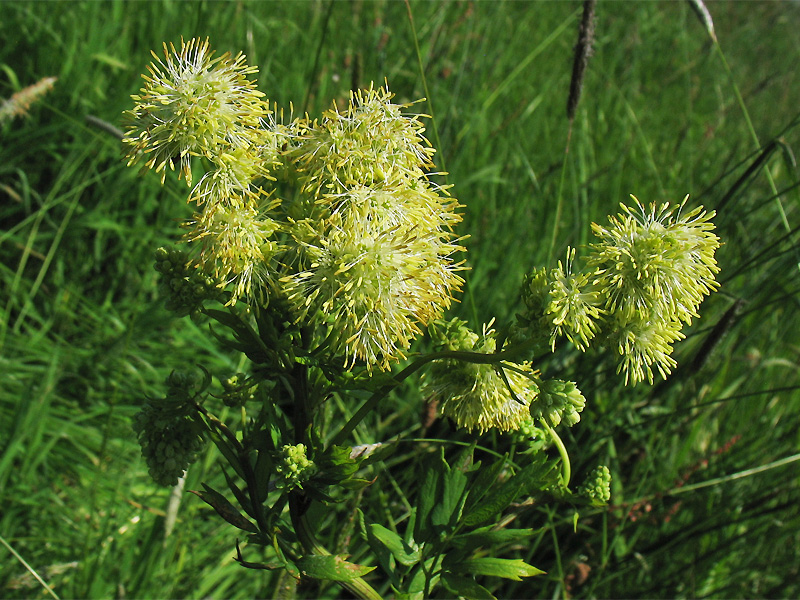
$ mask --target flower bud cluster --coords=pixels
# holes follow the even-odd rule
[[[439,399],[439,409],[442,415],[452,419],[458,427],[471,431],[476,428],[481,434],[492,427],[503,431],[515,431],[530,421],[529,407],[537,397],[538,389],[533,380],[537,375],[528,362],[512,365],[474,363],[466,357],[462,360],[455,358],[436,361],[431,368],[425,390],[428,395]],[[490,354],[496,351],[496,339],[494,330],[486,328],[481,336],[469,330],[464,321],[454,319],[444,326],[448,336],[443,336],[446,350]]]
[[[247,381],[246,375],[240,373],[221,381],[223,389],[222,399],[224,404],[229,407],[234,408],[243,406],[249,401],[254,399],[257,386]]]
[[[220,288],[217,281],[212,277],[204,274],[196,265],[192,265],[191,260],[185,251],[173,247],[169,248],[162,247],[155,251],[155,261],[154,268],[161,275],[159,285],[161,294],[165,299],[165,305],[167,309],[176,312],[180,317],[189,314],[200,308],[205,301],[219,301],[223,299],[224,293]]]
[[[551,439],[547,431],[542,428],[537,426],[532,416],[529,413],[526,418],[521,422],[519,429],[514,432],[514,438],[525,445],[528,452],[537,452],[550,446]]]
[[[627,382],[653,381],[654,368],[665,378],[677,364],[671,355],[674,342],[684,337],[681,331],[683,324],[690,324],[703,298],[719,286],[714,278],[719,269],[713,256],[720,243],[710,219],[715,215],[698,208],[682,215],[686,199],[677,209],[666,204],[652,205],[647,209],[636,200],[638,211],[623,205],[623,213],[610,219],[609,226],[591,225],[599,241],[591,246],[584,271],[577,274],[571,273],[575,250],[569,248],[566,264],[550,270],[538,269],[526,277],[522,291],[525,308],[519,316],[519,326],[529,339],[540,342],[547,338],[553,348],[558,337],[564,336],[583,351],[595,337],[613,350]]]
[[[554,351],[556,340],[562,335],[580,349],[585,350],[598,331],[599,323],[604,311],[601,306],[602,298],[589,284],[589,277],[587,273],[573,274],[572,267],[575,255],[575,248],[569,248],[565,264],[559,261],[557,267],[549,270],[540,268],[527,275],[523,282],[523,300],[525,304],[525,311],[519,316],[520,323],[528,330],[528,335],[540,343],[545,341]]]
[[[538,385],[539,389],[538,397],[530,406],[530,414],[535,419],[542,420],[554,428],[563,421],[570,427],[580,421],[580,412],[585,408],[585,398],[577,388],[575,382],[554,380],[540,380]]]
[[[587,499],[592,505],[599,506],[607,504],[610,499],[611,494],[610,490],[611,480],[611,476],[610,471],[607,466],[602,465],[595,468],[589,475],[579,488],[577,494]]]
[[[197,378],[178,372],[173,372],[167,379],[168,391],[165,398],[148,400],[135,418],[133,426],[136,433],[151,476],[156,483],[165,486],[174,485],[203,448],[202,427],[197,419],[195,410],[189,402],[194,396],[197,385]]]
[[[284,445],[279,453],[279,459],[276,466],[277,473],[282,476],[282,481],[277,482],[277,487],[287,492],[295,488],[302,488],[302,483],[308,480],[316,471],[316,466],[307,456],[307,447],[303,444],[295,445]]]

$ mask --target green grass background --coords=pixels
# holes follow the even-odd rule
[[[491,589],[500,597],[795,597],[800,595],[800,503],[798,359],[798,175],[792,151],[798,144],[800,9],[795,3],[719,2],[709,3],[726,64],[686,2],[599,2],[594,50],[565,159],[568,124],[565,108],[581,5],[577,2],[414,2],[410,3],[429,97],[417,108],[433,116],[439,141],[438,161],[463,205],[469,273],[462,301],[451,311],[477,326],[495,316],[501,324],[517,311],[520,276],[535,266],[552,264],[567,248],[590,243],[590,222],[600,222],[632,193],[644,202],[689,200],[717,210],[722,290],[701,306],[701,316],[675,351],[680,370],[666,384],[625,388],[602,353],[560,352],[541,366],[547,375],[576,380],[589,401],[581,422],[565,435],[577,481],[598,463],[609,464],[614,478],[611,508],[582,512],[574,530],[572,509],[548,506],[520,510],[517,523],[537,530],[529,545],[510,549],[549,574]],[[269,573],[244,570],[233,562],[233,531],[193,496],[183,497],[174,532],[163,535],[169,492],[150,483],[129,423],[143,397],[157,393],[170,369],[202,363],[220,372],[239,368],[240,358],[219,352],[191,320],[174,321],[160,305],[150,259],[154,248],[177,237],[177,221],[188,215],[185,185],[126,169],[118,140],[86,123],[87,114],[117,124],[141,83],[140,74],[162,42],[207,35],[218,51],[244,52],[260,69],[259,88],[282,107],[315,116],[354,87],[387,81],[401,102],[426,95],[406,6],[400,2],[3,2],[0,6],[0,97],[47,76],[59,77],[54,90],[29,113],[0,130],[0,597],[49,598],[23,561],[62,597],[269,597],[280,593],[282,583]],[[355,435],[368,443],[400,425],[412,431],[420,410],[419,393],[411,387]],[[414,476],[400,473],[365,499],[389,518]],[[217,477],[211,451],[188,472],[186,490]],[[727,311],[741,299],[736,318]]]

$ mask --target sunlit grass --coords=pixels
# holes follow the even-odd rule
[[[514,316],[521,274],[548,261],[558,196],[563,200],[552,256],[589,243],[589,222],[602,222],[631,192],[645,202],[689,200],[718,210],[722,291],[705,302],[687,340],[677,348],[678,370],[667,383],[626,389],[602,354],[559,353],[543,371],[573,370],[588,401],[581,423],[568,433],[576,482],[598,463],[610,464],[614,478],[611,509],[581,512],[576,534],[571,511],[519,506],[518,524],[538,531],[520,555],[549,575],[494,591],[498,596],[733,597],[797,595],[798,567],[792,558],[800,527],[797,463],[777,462],[797,454],[798,378],[797,173],[790,154],[797,141],[794,25],[800,15],[793,4],[711,4],[729,74],[688,6],[674,3],[600,3],[596,42],[566,157],[566,103],[579,3],[411,3],[428,94],[424,90],[405,6],[401,3],[164,3],[5,2],[0,27],[0,96],[5,97],[45,76],[59,77],[54,89],[23,117],[0,126],[0,368],[0,536],[62,597],[273,597],[281,583],[268,572],[245,571],[234,563],[233,533],[191,495],[182,496],[176,527],[164,538],[169,493],[150,484],[129,421],[142,397],[156,393],[169,370],[201,362],[234,371],[239,360],[212,347],[203,324],[171,320],[156,298],[152,250],[178,235],[177,222],[188,214],[182,182],[159,187],[157,176],[140,179],[124,167],[116,138],[85,123],[88,114],[116,124],[140,85],[139,74],[161,42],[208,35],[219,52],[243,50],[260,67],[259,86],[274,102],[316,115],[355,86],[387,80],[401,102],[429,96],[453,193],[465,206],[469,272],[464,297],[452,312],[474,324]],[[381,431],[416,430],[422,410],[418,390],[409,387],[355,434],[360,443],[379,442]],[[400,518],[416,474],[392,471],[389,459],[385,484],[365,490],[364,503],[389,524]],[[50,595],[3,545],[0,596],[29,598]],[[212,452],[187,474],[187,491],[211,477]],[[425,437],[464,441],[439,421]],[[734,82],[754,126],[746,125]],[[332,419],[356,409],[331,407]]]

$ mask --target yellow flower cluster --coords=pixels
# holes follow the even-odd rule
[[[192,185],[194,164],[203,163],[205,172],[189,195],[203,210],[192,219],[184,239],[199,249],[194,259],[199,269],[214,275],[228,291],[231,304],[243,298],[255,308],[266,305],[268,293],[285,298],[298,320],[314,328],[319,342],[324,339],[329,352],[351,366],[361,361],[368,368],[388,368],[431,320],[441,315],[462,283],[453,254],[462,250],[451,229],[460,221],[458,203],[428,177],[434,151],[424,137],[420,115],[403,115],[408,105],[395,104],[387,88],[354,92],[345,111],[332,107],[319,122],[301,118],[288,125],[278,124],[263,95],[248,77],[258,70],[246,64],[244,55],[213,57],[207,40],[191,39],[178,49],[164,44],[164,58],[155,57],[133,110],[127,112],[128,128],[125,138],[130,166],[140,162],[165,177],[168,167]]]
[[[265,213],[272,207],[266,193],[255,183],[270,178],[270,169],[277,162],[275,132],[263,125],[270,112],[263,95],[247,77],[257,72],[256,68],[247,65],[241,53],[234,57],[227,53],[214,59],[207,40],[192,39],[181,44],[180,52],[164,43],[164,60],[153,53],[155,60],[148,68],[150,75],[144,75],[145,85],[140,94],[132,96],[137,105],[126,113],[128,130],[123,142],[128,144],[129,166],[144,160],[144,166],[161,174],[163,184],[167,169],[176,169],[189,186],[193,183],[192,160],[198,158],[205,159],[209,168],[191,192],[189,199],[204,207],[202,213],[196,215],[185,238],[201,247],[198,266],[231,287],[232,302],[251,293],[259,298],[271,281],[269,263],[280,247],[273,236],[281,227]]]
[[[385,369],[405,351],[424,326],[444,312],[462,281],[452,255],[461,249],[451,230],[460,219],[457,202],[426,177],[433,151],[427,144],[417,116],[404,116],[387,89],[354,93],[345,112],[330,109],[320,123],[307,124],[298,146],[292,151],[299,173],[303,192],[314,199],[313,212],[305,227],[292,231],[301,249],[301,269],[283,279],[288,298],[300,313],[329,328],[331,346],[351,364],[359,361]]]
[[[601,239],[594,246],[586,264],[592,273],[592,285],[605,300],[607,343],[619,356],[619,369],[625,372],[626,382],[653,381],[653,366],[665,378],[677,364],[671,356],[673,343],[685,336],[680,331],[683,323],[690,324],[703,298],[718,287],[715,277],[719,270],[714,255],[720,240],[713,232],[713,212],[707,213],[700,207],[681,215],[688,197],[676,208],[666,203],[659,206],[653,204],[647,209],[635,199],[639,212],[622,204],[623,213],[610,218],[610,226],[593,225],[594,234]]]
[[[576,275],[571,272],[575,249],[568,250],[567,263],[551,270],[537,269],[525,278],[522,295],[526,306],[519,319],[528,337],[537,340],[548,339],[552,346],[562,334],[583,351],[596,336],[614,351],[627,382],[653,381],[653,368],[665,378],[677,364],[671,356],[674,342],[685,337],[681,332],[683,323],[690,324],[703,298],[719,286],[714,278],[719,269],[713,256],[720,242],[713,230],[712,213],[707,213],[700,207],[682,215],[686,200],[676,209],[668,204],[652,205],[647,209],[635,199],[638,210],[622,205],[623,213],[610,219],[609,226],[591,225],[599,241],[592,245],[584,270]]]

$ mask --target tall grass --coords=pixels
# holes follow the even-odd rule
[[[581,512],[575,531],[572,512],[547,506],[518,506],[514,518],[538,532],[519,555],[549,574],[494,591],[499,597],[588,596],[790,597],[800,594],[796,551],[800,538],[798,462],[785,462],[800,453],[798,377],[798,178],[792,155],[797,139],[796,31],[800,10],[791,4],[711,4],[718,37],[730,74],[688,5],[672,3],[599,3],[596,39],[566,157],[566,105],[580,4],[532,2],[410,2],[429,103],[416,106],[435,115],[442,159],[455,195],[464,205],[469,267],[464,297],[453,312],[474,324],[513,317],[522,273],[589,242],[589,222],[601,222],[631,192],[645,202],[684,198],[718,210],[722,291],[706,301],[688,339],[677,348],[678,373],[660,386],[624,388],[603,355],[562,352],[540,369],[573,376],[590,402],[570,441],[577,480],[599,462],[611,465],[614,478],[612,508]],[[170,507],[170,493],[150,484],[130,427],[130,417],[172,368],[199,363],[234,370],[240,358],[216,351],[203,328],[188,320],[172,321],[159,304],[150,258],[153,249],[176,236],[178,220],[188,214],[182,184],[139,178],[123,166],[118,140],[86,122],[87,114],[115,124],[140,84],[139,74],[161,42],[206,35],[220,52],[243,50],[261,69],[259,87],[280,105],[315,115],[354,87],[387,81],[402,102],[426,96],[405,5],[392,2],[154,2],[3,3],[0,33],[0,96],[6,97],[43,77],[58,77],[55,89],[22,117],[0,128],[0,368],[0,596],[49,597],[22,559],[61,597],[274,597],[291,585],[266,572],[245,571],[234,563],[230,532],[191,496]],[[359,442],[374,442],[389,428],[419,429],[419,392],[410,386],[356,435]],[[390,524],[415,483],[413,473],[396,473],[388,463],[382,483],[365,491],[368,506],[381,507]],[[186,490],[213,479],[211,452],[187,475]],[[451,443],[466,440],[439,422],[424,435]],[[177,513],[177,523],[168,537],[164,521]],[[737,89],[754,127],[747,126]],[[354,408],[338,406],[332,419]]]

